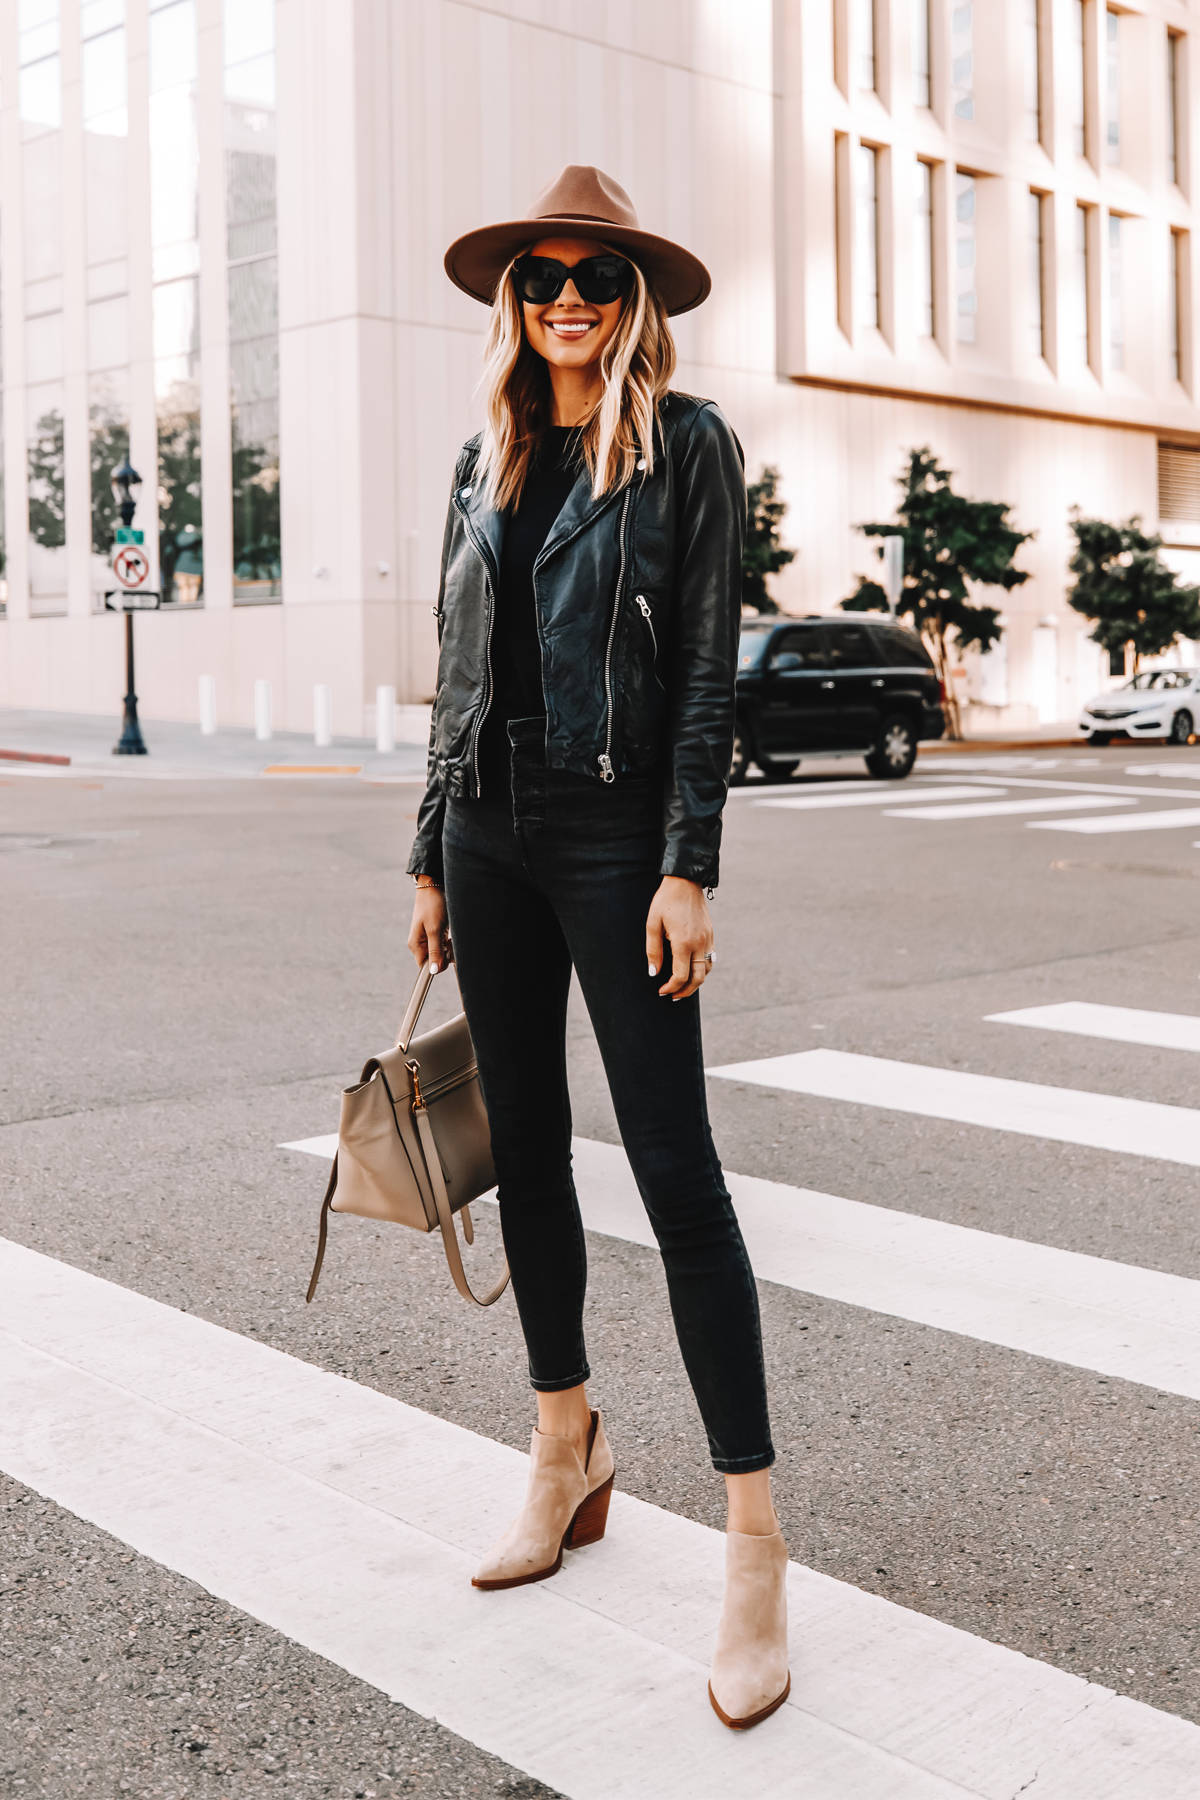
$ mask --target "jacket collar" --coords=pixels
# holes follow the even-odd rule
[[[540,567],[549,556],[588,526],[592,520],[624,496],[626,489],[618,489],[597,500],[593,498],[590,477],[585,466],[580,472],[538,555],[535,566]]]
[[[600,514],[625,497],[628,488],[616,489],[597,500],[592,496],[591,482],[586,468],[582,468],[536,559],[538,566],[560,547],[580,533]],[[487,498],[487,483],[474,481],[473,476],[455,490],[454,500],[474,540],[490,561],[494,574],[498,577],[505,525],[505,514],[494,509]]]
[[[498,579],[505,524],[504,514],[496,511],[489,502],[486,481],[477,481],[472,470],[467,481],[455,489],[454,500],[476,545],[490,563],[493,575]]]

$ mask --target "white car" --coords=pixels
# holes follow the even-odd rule
[[[1091,743],[1101,745],[1109,743],[1114,736],[1166,740],[1183,746],[1189,742],[1200,718],[1200,668],[1194,669],[1164,669],[1140,672],[1120,689],[1112,690],[1089,701],[1081,710],[1080,727]]]

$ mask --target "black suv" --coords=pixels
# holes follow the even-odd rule
[[[942,738],[945,729],[941,686],[929,655],[914,631],[877,615],[848,618],[756,618],[742,620],[736,688],[737,722],[731,783],[742,783],[752,762],[768,780],[783,780],[795,770],[801,756],[831,752],[863,754],[871,774],[881,778],[906,778],[914,764],[919,740]]]

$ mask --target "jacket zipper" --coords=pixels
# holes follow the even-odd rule
[[[489,712],[493,691],[491,650],[495,610],[494,589],[492,583],[492,564],[487,546],[478,537],[464,508],[460,509],[467,534],[484,564],[487,581],[488,615],[485,652],[486,658],[486,688],[483,706],[475,725],[471,754],[475,776],[477,797],[481,797],[481,785],[479,765],[479,741],[483,725]]]
[[[662,690],[663,685],[657,671],[658,646],[650,607],[644,596],[636,595],[635,601],[649,629],[653,647],[653,661],[652,670],[656,681]]]
[[[631,488],[627,491],[621,514],[620,529],[621,549],[618,580],[608,641],[605,666],[605,685],[607,708],[607,720],[605,750],[598,758],[602,782],[610,783],[616,780],[611,758],[613,734],[612,661],[624,583],[627,556],[626,537],[626,524],[632,493]]]

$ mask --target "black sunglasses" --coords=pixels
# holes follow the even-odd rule
[[[611,254],[599,254],[569,266],[555,259],[530,255],[519,258],[513,265],[512,274],[515,288],[521,299],[529,304],[546,305],[558,299],[568,281],[572,281],[581,299],[590,304],[607,305],[622,297],[632,284],[632,265],[627,259]]]

